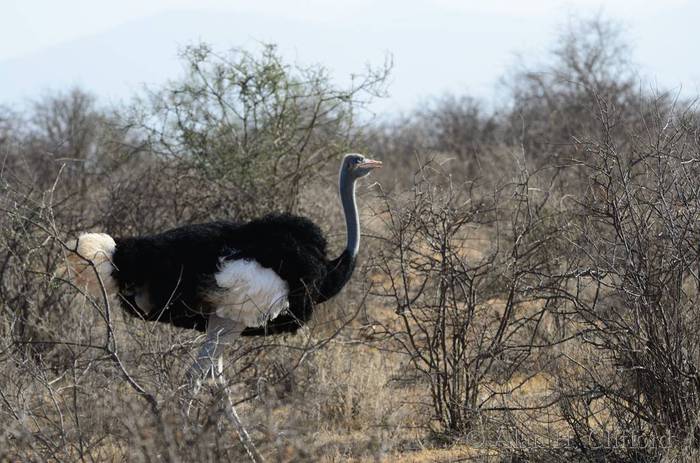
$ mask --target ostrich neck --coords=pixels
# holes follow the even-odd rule
[[[358,255],[360,240],[360,225],[355,196],[355,181],[349,177],[345,171],[342,170],[339,181],[339,189],[340,197],[345,216],[347,237],[346,251],[353,260]]]
[[[360,231],[359,219],[355,199],[355,183],[353,179],[349,178],[345,172],[341,171],[339,183],[339,191],[346,221],[347,235],[347,241],[346,248],[339,256],[328,263],[328,270],[323,280],[318,287],[318,293],[315,297],[315,302],[320,303],[324,302],[340,292],[351,276],[355,266],[356,257],[359,249]]]

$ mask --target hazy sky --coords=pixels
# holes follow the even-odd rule
[[[200,40],[212,43],[216,48],[253,47],[260,42],[275,42],[289,60],[305,64],[322,63],[341,81],[354,72],[361,72],[367,63],[382,64],[387,53],[392,53],[394,64],[389,99],[376,105],[377,111],[409,109],[426,97],[447,92],[468,93],[489,99],[496,95],[498,78],[515,63],[517,53],[527,62],[541,59],[556,37],[557,27],[563,25],[571,15],[600,12],[623,23],[637,62],[646,78],[641,85],[676,88],[688,95],[700,94],[700,61],[696,47],[700,44],[700,0],[615,0],[611,1],[499,0],[480,1],[454,0],[376,1],[364,0],[304,1],[258,0],[254,1],[194,0],[123,0],[116,2],[85,0],[3,0],[0,4],[0,104],[18,105],[47,91],[78,85],[98,95],[104,102],[115,102],[134,94],[145,84],[154,85],[180,73],[177,49]]]

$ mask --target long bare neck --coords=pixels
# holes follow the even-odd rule
[[[316,303],[324,302],[337,294],[349,280],[353,272],[360,243],[360,226],[355,197],[355,182],[347,175],[345,171],[341,170],[339,182],[339,193],[345,217],[347,237],[346,247],[341,255],[329,262],[327,272],[325,277],[319,286],[319,290],[315,299]]]
[[[347,252],[353,259],[358,255],[360,240],[360,225],[355,196],[355,181],[348,176],[345,170],[341,170],[339,181],[339,193],[345,217],[347,238],[346,247]]]

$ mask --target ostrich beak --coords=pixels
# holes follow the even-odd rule
[[[367,168],[374,169],[381,168],[383,164],[382,163],[381,161],[367,159],[362,163],[362,167]]]

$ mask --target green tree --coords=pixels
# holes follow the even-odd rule
[[[358,114],[372,98],[382,94],[389,69],[388,65],[376,70],[368,68],[366,74],[353,78],[349,85],[341,88],[333,84],[327,70],[319,66],[304,67],[285,63],[274,45],[264,45],[259,54],[236,49],[221,55],[204,44],[186,48],[181,54],[186,67],[186,75],[137,102],[131,123],[147,136],[149,152],[199,177],[205,188],[219,195],[218,206],[225,208],[228,215],[244,218],[272,210],[293,211],[297,208],[301,187],[329,161],[347,150],[357,149],[355,123]]]

